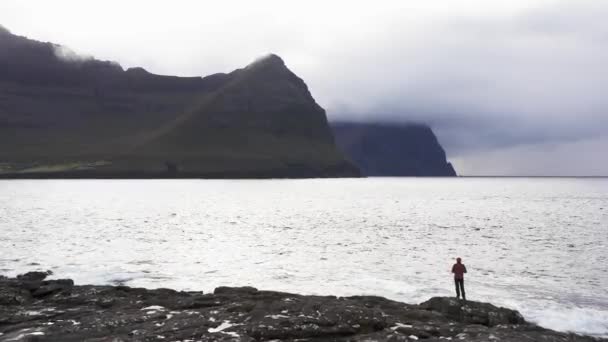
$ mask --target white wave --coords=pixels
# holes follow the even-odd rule
[[[526,308],[521,310],[522,314],[529,320],[543,327],[554,330],[570,332],[601,337],[608,337],[608,311],[589,308],[583,308],[575,307],[571,308],[549,307],[540,309]]]

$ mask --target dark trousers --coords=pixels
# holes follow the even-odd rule
[[[466,299],[466,298],[464,286],[464,279],[454,279],[455,283],[456,292],[457,298],[460,298],[460,294],[462,291],[462,297],[465,301]]]

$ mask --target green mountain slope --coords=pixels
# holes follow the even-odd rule
[[[70,57],[66,60],[64,48],[57,45],[30,40],[0,29],[0,172],[6,177],[309,177],[359,176],[358,171],[337,149],[323,109],[315,102],[304,82],[289,70],[278,56],[270,55],[232,73],[188,78],[153,75],[140,68],[124,70],[116,63]]]

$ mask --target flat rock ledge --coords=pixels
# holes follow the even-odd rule
[[[45,280],[48,274],[44,272],[30,272],[14,278],[0,277],[0,341],[276,341],[471,341],[607,341],[596,338],[551,331],[526,322],[517,311],[475,301],[462,302],[449,297],[436,297],[418,305],[407,304],[373,296],[338,297],[332,296],[309,296],[269,291],[261,291],[251,287],[218,287],[212,295],[199,292],[180,292],[169,289],[147,289],[122,286],[77,286],[69,279]]]

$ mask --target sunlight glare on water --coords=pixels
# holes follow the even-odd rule
[[[345,295],[372,294],[412,303],[423,301],[433,296],[454,295],[450,269],[455,257],[460,255],[469,270],[465,282],[469,299],[485,301],[518,309],[529,319],[551,329],[608,336],[608,179],[553,179],[460,178],[456,179],[372,178],[368,179],[269,180],[97,180],[0,181],[0,274],[11,276],[31,270],[52,270],[55,277],[72,278],[78,283],[111,284],[210,291],[221,285],[249,285],[264,289],[310,294]]]

